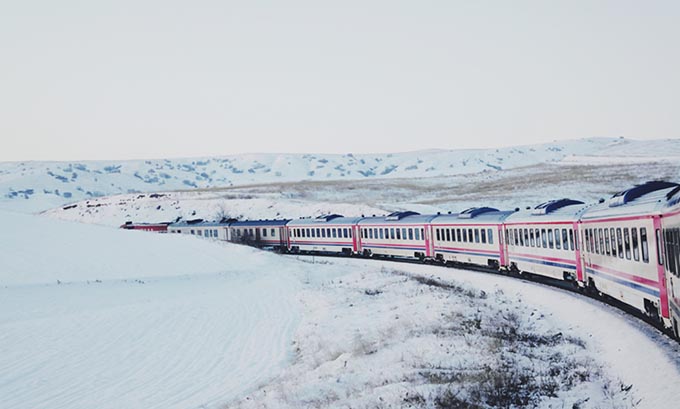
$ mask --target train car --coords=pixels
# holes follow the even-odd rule
[[[290,219],[275,219],[271,220],[260,220],[234,221],[229,224],[227,241],[246,244],[261,248],[270,247],[276,250],[285,250],[288,246],[288,232],[286,226]]]
[[[171,223],[135,223],[128,221],[119,227],[122,229],[131,230],[137,230],[154,232],[161,233],[168,233],[168,225]]]
[[[173,223],[168,226],[168,232],[176,234],[189,234],[207,238],[211,238],[221,240],[227,240],[228,232],[228,223],[210,221],[206,221],[202,219],[196,219],[192,220],[186,220]]]
[[[457,214],[446,214],[436,216],[431,223],[433,242],[433,253],[436,260],[446,263],[469,264],[487,266],[497,269],[506,265],[506,256],[502,238],[502,223],[513,211],[500,211],[494,208],[484,207],[467,209]]]
[[[654,235],[655,239],[662,242],[661,251],[657,256],[664,268],[668,292],[667,293],[669,301],[669,319],[672,330],[676,338],[680,338],[680,228],[680,186],[674,188],[665,195],[665,203],[662,209],[662,213],[660,229],[655,230]]]
[[[427,228],[430,222],[435,216],[431,215],[421,215],[415,212],[406,211],[392,213],[386,216],[376,217],[368,217],[361,219],[358,223],[360,234],[360,240],[358,251],[365,256],[371,256],[376,255],[383,256],[413,258],[422,260],[433,257],[431,244],[431,236]]]
[[[662,211],[667,202],[666,196],[680,185],[654,180],[618,193],[609,199],[587,209],[581,217],[580,230],[585,280],[588,289],[595,290],[634,307],[655,319],[662,321],[667,327],[671,327],[666,277],[662,249],[657,243],[661,243]]]
[[[346,217],[336,214],[322,215],[315,218],[307,218],[292,220],[287,223],[287,227],[289,238],[289,243],[288,248],[291,253],[305,252],[337,253],[348,255],[357,254],[360,252],[357,223],[363,218],[359,217]]]
[[[581,215],[587,207],[583,202],[564,198],[543,203],[528,211],[520,211],[509,216],[504,223],[508,260],[508,267],[510,271],[521,273],[528,273],[560,280],[572,281],[576,285],[583,285],[583,273],[578,240],[578,223]]]

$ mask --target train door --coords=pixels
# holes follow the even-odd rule
[[[499,224],[497,229],[498,235],[498,241],[500,256],[500,263],[499,267],[508,267],[508,249],[506,241],[504,235],[504,225]]]
[[[578,222],[573,222],[572,226],[572,230],[569,234],[569,240],[573,242],[574,246],[576,267],[577,279],[578,283],[584,283],[585,278],[584,275],[584,261],[586,261],[582,259],[582,248],[579,244],[578,238],[580,237],[579,228]]]
[[[360,230],[359,226],[355,225],[351,226],[352,236],[353,250],[355,253],[359,253],[362,251],[361,246],[360,234]]]
[[[667,324],[671,326],[676,336],[680,336],[680,216],[676,215],[665,219],[654,215],[654,237],[643,239],[643,258],[645,251],[645,240],[654,243],[655,249],[647,249],[648,253],[655,250],[656,255],[648,255],[650,261],[655,259],[658,270],[660,289],[661,316],[670,320]]]
[[[287,249],[288,249],[288,232],[287,227],[283,226],[278,228],[279,238],[279,245],[282,250]]]
[[[426,257],[433,258],[434,258],[434,246],[433,233],[433,229],[432,225],[426,225],[424,229],[424,233],[426,252]]]

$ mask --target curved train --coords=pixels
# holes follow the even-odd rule
[[[615,194],[610,199],[591,204],[569,199],[552,200],[531,208],[503,211],[487,207],[472,208],[453,214],[422,215],[414,212],[397,212],[381,217],[345,217],[336,214],[293,220],[264,220],[207,222],[200,220],[172,223],[167,226],[167,233],[188,234],[272,248],[291,253],[317,253],[412,259],[446,264],[480,266],[515,274],[527,274],[561,281],[587,292],[604,295],[635,308],[672,332],[677,339],[680,335],[680,184],[661,181],[651,181]],[[137,225],[129,223],[120,227],[135,229]]]

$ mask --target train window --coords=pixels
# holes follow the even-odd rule
[[[390,235],[389,234],[389,229],[387,228],[384,229],[385,235],[385,239],[389,239]]]
[[[649,261],[649,257],[648,242],[646,228],[642,227],[644,228],[640,228],[640,238],[642,254],[642,258],[643,262],[648,263]]]
[[[540,230],[541,243],[543,248],[547,248],[547,236],[545,228]]]
[[[422,228],[421,227],[420,231],[422,239],[425,240],[425,238],[424,229]]]
[[[601,245],[601,228],[600,230],[596,229],[594,229],[594,233],[595,253],[597,254],[601,254],[600,250],[602,246]]]
[[[480,229],[480,233],[481,243],[486,244],[486,229]]]
[[[303,237],[307,237],[307,238],[311,237],[310,230],[308,227],[306,230],[305,228],[306,234],[307,235],[303,235]]]
[[[415,240],[420,240],[420,230],[417,228],[413,230],[415,230]]]
[[[570,250],[575,250],[575,240],[574,242],[575,230],[573,229],[569,229],[569,238]],[[576,248],[578,248],[577,245],[576,243]]]
[[[328,228],[326,230],[326,237],[330,237],[329,238],[331,237],[331,230],[332,229]]]
[[[263,237],[267,237],[267,230],[268,229],[264,228],[262,230],[262,235]]]
[[[611,247],[611,256],[616,258],[617,254],[617,245],[615,232],[615,228],[610,228],[609,230],[610,232],[609,237],[610,235]]]
[[[535,240],[534,231],[533,229],[529,229],[530,235],[530,239],[531,247],[535,247]]]
[[[554,236],[552,228],[547,230],[548,236],[548,247],[552,249],[553,247],[554,249]]]
[[[396,231],[396,238],[397,240],[401,240],[401,232],[399,228],[397,228]]]
[[[617,228],[616,230],[617,234],[617,247],[618,257],[622,259],[624,257],[623,252],[623,250],[622,229],[621,228]]]
[[[528,229],[524,228],[522,230],[524,238],[523,246],[528,247],[530,246],[529,235]]]
[[[632,247],[633,253],[633,257],[635,261],[639,261],[639,253],[638,232],[637,228],[632,228],[631,231]]]
[[[488,241],[489,244],[493,244],[494,243],[493,236],[493,230],[490,228],[489,228],[487,233]]]
[[[555,237],[555,248],[557,249],[561,249],[561,242],[560,229],[556,228],[554,231]]]
[[[438,229],[435,229],[437,242],[438,241],[442,240],[441,239],[440,233],[440,229],[436,228]]]
[[[660,230],[656,228],[656,243],[657,253],[658,263],[661,265],[665,264],[664,263],[663,252],[661,242],[662,244]]]
[[[624,228],[624,237],[625,251],[626,259],[630,260],[631,258],[630,234],[629,228]]]
[[[445,232],[443,232],[443,236],[445,235],[446,239],[444,240],[449,241],[450,241],[451,237],[450,236],[450,231],[449,229],[445,229]],[[443,238],[445,237],[441,237]]]
[[[405,228],[403,228],[401,229],[402,233],[402,239],[405,240],[406,240],[407,236],[407,229]]]
[[[395,238],[395,230],[394,228],[390,228],[390,239],[394,240]]]
[[[604,232],[605,252],[605,253],[608,257],[611,253],[609,229],[605,227]]]
[[[466,229],[462,229],[462,236],[463,240],[462,241],[466,243],[467,241],[467,231]]]
[[[456,228],[456,233],[457,241],[460,242],[462,241],[461,230],[459,227],[457,230]]]
[[[471,244],[473,241],[473,229],[468,229],[468,239]]]
[[[475,241],[475,243],[479,243],[480,242],[479,231],[478,229],[474,229]]]
[[[408,238],[409,240],[413,240],[414,239],[413,230],[414,229],[410,228],[408,230]]]
[[[512,229],[513,231],[512,237],[513,241],[513,245],[519,245],[519,234],[518,229]]]
[[[369,239],[373,239],[373,229],[369,229],[371,228],[367,229],[368,237]]]
[[[598,232],[598,239],[600,251],[599,255],[600,254],[605,254],[604,239],[603,230],[601,227]]]

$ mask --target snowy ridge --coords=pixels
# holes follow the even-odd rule
[[[566,158],[606,157],[653,160],[661,153],[667,158],[680,158],[680,140],[638,141],[620,138],[592,138],[537,145],[475,150],[426,150],[415,152],[388,154],[258,154],[205,158],[122,161],[42,162],[12,162],[0,163],[0,205],[9,208],[33,211],[43,210],[76,201],[117,194],[128,193],[185,190],[252,184],[307,180],[331,180],[385,178],[414,178],[470,174],[485,171],[498,171],[536,164],[560,162]]]

